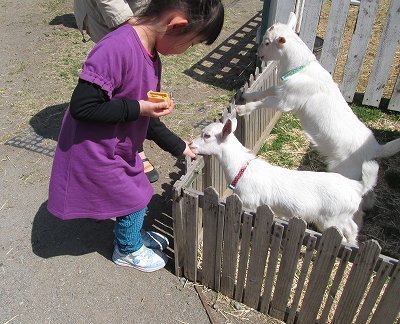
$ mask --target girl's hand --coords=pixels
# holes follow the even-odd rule
[[[186,145],[186,147],[183,153],[184,156],[187,156],[194,159],[196,156],[196,154],[191,150],[190,146],[191,142],[185,141]]]
[[[149,101],[141,100],[139,101],[140,107],[140,114],[141,116],[154,117],[161,117],[167,115],[171,113],[174,107],[174,104],[172,100],[171,103],[169,107],[168,108],[165,102],[154,103]]]

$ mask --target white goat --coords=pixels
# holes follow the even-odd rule
[[[346,177],[356,180],[361,180],[363,162],[378,158],[390,156],[400,151],[400,138],[381,146],[377,141],[371,131],[358,119],[344,99],[337,85],[333,80],[330,74],[321,66],[312,52],[293,30],[296,23],[296,16],[291,12],[288,25],[276,23],[266,31],[257,53],[260,59],[264,61],[279,61],[280,74],[282,82],[278,85],[273,86],[264,91],[242,94],[246,104],[237,106],[236,110],[239,115],[245,115],[258,108],[266,108],[277,109],[283,112],[292,112],[300,119],[304,132],[318,152],[324,157],[329,171],[339,173]]]
[[[254,210],[261,205],[268,205],[277,217],[288,219],[295,216],[303,218],[307,222],[314,223],[321,232],[330,227],[335,225],[344,236],[344,240],[356,244],[356,240],[363,213],[360,207],[363,195],[375,186],[377,178],[378,165],[376,161],[368,161],[363,163],[362,172],[362,181],[351,180],[337,173],[318,172],[291,170],[271,165],[264,160],[257,158],[246,148],[240,143],[233,133],[236,127],[236,118],[226,120],[225,124],[217,122],[211,124],[204,128],[201,136],[193,140],[189,147],[197,154],[204,155],[215,155],[222,167],[226,178],[229,183],[235,185],[234,191],[241,199],[245,207]]]

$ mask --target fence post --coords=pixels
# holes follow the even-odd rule
[[[265,271],[266,258],[267,258],[274,216],[271,210],[268,206],[264,205],[257,208],[253,233],[252,244],[252,249],[249,261],[249,266],[245,293],[244,298],[244,302],[251,307],[257,309],[258,307],[264,271]]]
[[[183,245],[184,239],[183,234],[182,211],[182,201],[180,193],[182,189],[180,179],[175,184],[173,188],[173,194],[172,213],[173,221],[174,243],[174,248],[175,270],[175,275],[179,277],[182,276],[182,269],[184,257],[184,249]]]
[[[226,209],[224,223],[224,233],[223,238],[224,242],[223,257],[223,262],[221,278],[221,292],[228,297],[233,298],[237,260],[239,238],[242,209],[242,203],[239,197],[235,193],[226,199]]]
[[[183,226],[186,237],[184,244],[185,244],[184,273],[186,278],[194,282],[198,281],[197,280],[197,261],[198,239],[198,211],[199,207],[198,202],[198,196],[192,193],[185,192],[184,189],[183,198],[183,203],[184,201],[182,217],[183,215]]]
[[[385,322],[390,323],[394,323],[398,315],[400,306],[400,300],[399,296],[400,286],[400,263],[399,261],[393,273],[380,302],[378,305],[370,323],[373,324],[377,324]]]
[[[209,187],[204,190],[203,222],[204,229],[203,233],[204,237],[203,244],[203,276],[202,280],[203,284],[209,287],[215,287],[215,277],[216,255],[217,231],[218,227],[219,201],[219,196],[215,189],[211,187]]]
[[[283,320],[287,310],[287,304],[291,288],[296,270],[302,244],[306,228],[306,222],[302,219],[294,217],[290,219],[284,241],[284,246],[277,280],[271,305],[270,315],[278,319]]]
[[[342,236],[334,226],[326,230],[322,235],[315,260],[313,265],[313,269],[310,276],[301,311],[298,318],[298,323],[314,323],[316,320],[326,288],[328,284],[335,261],[338,254],[342,239]]]
[[[378,243],[373,240],[372,240],[361,243],[350,273],[340,299],[333,319],[334,323],[347,323],[352,322],[374,269],[380,253],[381,249]]]

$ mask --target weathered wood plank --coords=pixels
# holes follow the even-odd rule
[[[296,289],[290,309],[288,317],[285,323],[294,323],[297,309],[299,304],[300,298],[304,288],[304,284],[306,279],[309,268],[313,255],[317,239],[315,236],[308,236],[308,241],[306,247],[305,255],[303,261],[301,270],[297,284]]]
[[[184,201],[183,209],[184,229],[185,233],[189,239],[185,239],[185,251],[184,274],[186,278],[194,282],[198,281],[197,280],[197,262],[198,240],[198,198],[196,195],[190,194],[184,191],[183,196],[183,203]]]
[[[204,166],[205,162],[203,157],[202,156],[197,159],[193,161],[187,166],[188,170],[186,174],[179,180],[180,184],[179,185],[180,189],[178,193],[181,194],[181,192],[182,188],[186,188],[190,187],[193,182],[196,178],[200,177],[204,170]]]
[[[320,60],[321,65],[331,74],[334,74],[338,54],[345,25],[346,19],[350,4],[350,0],[332,0],[331,8],[329,14],[328,22],[322,50]]]
[[[289,296],[294,277],[296,270],[300,252],[306,228],[306,222],[299,218],[291,218],[289,222],[284,241],[284,246],[280,265],[276,284],[271,304],[270,314],[274,317],[283,320],[285,315]]]
[[[356,323],[361,324],[367,323],[368,319],[379,296],[383,287],[389,276],[389,274],[394,264],[387,262],[381,262],[379,270],[376,272],[375,277],[371,286],[368,291],[365,299],[356,321]]]
[[[301,29],[301,24],[304,10],[304,6],[305,0],[297,0],[296,3],[295,11],[294,12],[297,18],[297,22],[294,31],[297,33],[299,33]]]
[[[372,69],[365,92],[362,103],[366,105],[377,107],[379,106],[392,64],[393,59],[395,55],[397,46],[400,39],[400,1],[396,0],[392,0],[390,4],[386,18],[386,23],[384,27]]]
[[[320,309],[325,290],[328,284],[335,261],[338,254],[342,239],[342,236],[336,228],[332,227],[323,232],[311,274],[309,280],[303,303],[298,318],[298,323],[312,323],[316,321],[319,309]]]
[[[287,23],[289,16],[290,12],[294,12],[295,8],[295,0],[271,0],[267,26],[267,28],[273,24],[277,22],[283,23]]]
[[[391,110],[400,111],[400,73],[397,77],[397,80],[392,93],[388,108]]]
[[[220,283],[222,268],[221,270],[222,259],[223,237],[224,224],[225,210],[225,205],[219,203],[218,222],[217,226],[216,243],[216,250],[215,257],[216,255],[215,268],[215,283],[214,290],[217,292],[221,291],[220,290]]]
[[[341,282],[346,268],[353,250],[345,245],[341,256],[339,265],[337,270],[331,287],[328,293],[328,297],[325,304],[320,318],[318,323],[327,323],[328,317],[332,306],[339,288],[340,282]]]
[[[212,157],[210,156],[205,156],[203,157],[204,161],[204,166],[203,183],[205,187],[206,188],[212,186],[213,181],[212,176],[213,171],[212,166]]]
[[[362,64],[367,48],[371,33],[372,27],[379,3],[379,0],[364,0],[360,2],[360,9],[358,14],[356,27],[350,46],[344,71],[343,79],[340,85],[340,89],[347,102],[352,102],[354,97],[361,69]]]
[[[284,226],[276,222],[273,227],[272,239],[271,241],[270,252],[268,261],[268,265],[265,279],[264,284],[264,290],[262,295],[260,308],[260,312],[267,314],[269,312],[269,308],[271,299],[272,289],[274,282],[275,277],[277,270],[278,259],[284,230]]]
[[[245,292],[244,297],[244,303],[257,310],[259,301],[262,283],[264,275],[266,260],[268,253],[271,232],[273,221],[273,214],[271,210],[268,206],[261,206],[257,208],[253,232],[253,236],[251,244],[251,252]]]
[[[301,27],[299,35],[306,45],[312,50],[315,42],[315,40],[322,4],[322,0],[309,0],[304,3],[303,15],[302,16]]]
[[[228,297],[233,298],[237,260],[241,218],[242,208],[242,202],[236,194],[234,194],[226,198],[226,209],[224,222],[223,249],[223,258],[221,280],[221,292]]]
[[[237,276],[237,282],[235,292],[235,300],[242,302],[243,298],[243,294],[245,281],[246,277],[247,264],[249,257],[250,243],[252,228],[253,219],[253,215],[246,212],[243,215],[243,220],[241,234],[240,255]]]
[[[398,262],[389,282],[381,299],[375,311],[370,323],[372,324],[389,323],[393,323],[395,322],[400,310],[400,300],[399,296],[400,290],[400,262]]]
[[[204,230],[203,233],[204,237],[203,244],[203,274],[202,281],[205,286],[210,287],[215,287],[215,279],[216,245],[217,233],[219,206],[219,196],[215,189],[211,187],[207,187],[204,192],[203,221]]]
[[[179,277],[182,276],[182,269],[184,261],[184,237],[183,232],[182,209],[182,205],[183,201],[180,196],[181,189],[174,185],[173,192],[172,214],[173,220],[174,242],[175,275]]]
[[[352,322],[360,303],[366,288],[373,272],[373,270],[378,259],[381,249],[378,243],[374,239],[360,244],[359,250],[357,254],[340,299],[333,320],[336,323],[347,323]]]

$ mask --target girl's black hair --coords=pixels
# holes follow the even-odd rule
[[[138,23],[151,21],[156,19],[167,10],[177,9],[183,11],[186,15],[189,23],[184,27],[176,30],[177,33],[182,34],[193,32],[197,34],[197,36],[204,37],[204,44],[211,45],[215,41],[221,32],[224,20],[224,7],[220,0],[150,0],[148,3],[146,8],[137,15]]]

